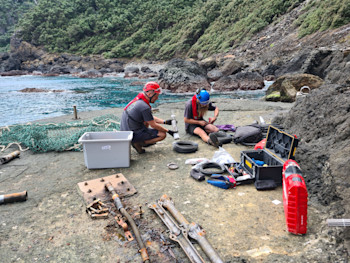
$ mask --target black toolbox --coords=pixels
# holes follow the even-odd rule
[[[270,125],[267,132],[266,143],[263,149],[242,151],[241,154],[241,161],[243,169],[253,177],[257,180],[272,180],[278,185],[282,185],[282,170],[284,162],[289,159],[294,159],[296,148],[298,144],[298,139],[294,136],[282,131],[277,128]],[[258,164],[254,161],[262,162],[263,160],[264,164]]]

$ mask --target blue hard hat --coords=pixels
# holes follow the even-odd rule
[[[210,96],[209,92],[204,89],[202,89],[196,96],[199,101],[200,104],[203,105],[207,105],[209,102]]]

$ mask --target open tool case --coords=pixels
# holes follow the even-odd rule
[[[241,161],[243,169],[253,177],[257,180],[261,181],[264,180],[273,180],[276,185],[282,185],[282,170],[284,162],[289,159],[294,159],[296,148],[298,144],[298,139],[294,136],[284,132],[270,125],[268,129],[266,144],[263,149],[242,151],[241,154]],[[263,164],[260,164],[262,160]]]

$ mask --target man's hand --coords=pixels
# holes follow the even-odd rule
[[[168,133],[173,137],[175,136],[173,135],[177,132],[170,130],[168,130],[167,133]]]
[[[207,125],[209,123],[203,120],[202,120],[197,122],[200,122],[198,124],[203,127]]]
[[[209,118],[209,124],[213,124],[216,120],[216,117],[212,118]]]
[[[167,125],[171,125],[172,124],[172,120],[170,119],[166,120],[163,122],[163,123]]]

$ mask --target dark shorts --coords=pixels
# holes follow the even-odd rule
[[[142,142],[144,141],[153,139],[158,137],[158,130],[154,129],[146,128],[146,127],[144,128],[133,132],[133,137],[132,142]]]
[[[192,135],[197,135],[195,134],[194,134],[194,130],[198,127],[204,130],[205,131],[204,127],[200,125],[196,124],[189,124],[188,128],[187,128],[186,132]]]

